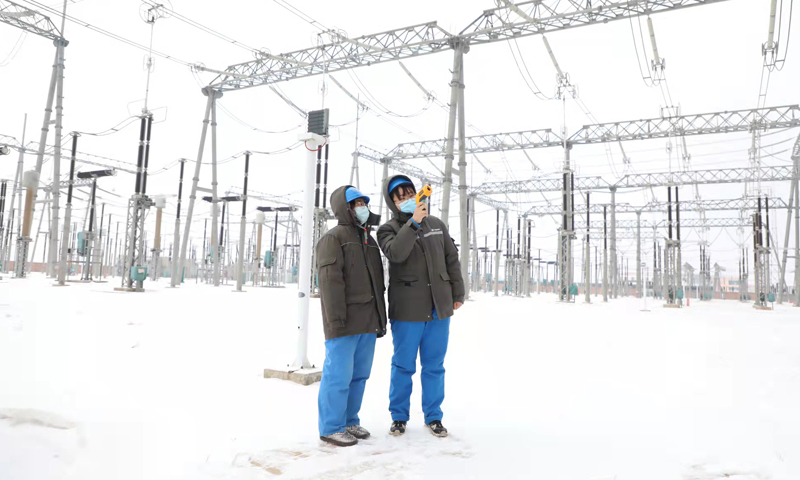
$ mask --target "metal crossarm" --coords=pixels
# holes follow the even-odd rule
[[[533,206],[525,212],[524,216],[535,216],[558,215],[562,215],[563,206],[555,203],[550,205]],[[617,213],[623,212],[624,213],[637,211],[635,207],[626,203],[624,204],[616,204]],[[608,205],[600,204],[592,204],[590,207],[590,212],[593,216],[595,214],[602,215],[604,206],[608,208]],[[576,204],[574,208],[575,215],[586,215],[586,204]]]
[[[681,219],[680,226],[684,228],[734,228],[752,226],[752,222],[748,219],[744,218],[708,218],[704,220],[699,218],[685,219]],[[635,231],[637,227],[637,220],[617,220],[617,229],[622,230],[626,229]],[[655,225],[646,220],[641,220],[641,229],[664,228],[667,226],[667,222],[662,220],[655,224]],[[602,220],[597,221],[593,220],[591,223],[591,230],[603,231],[604,223]],[[586,231],[586,221],[576,221],[576,231]]]
[[[242,89],[321,74],[325,72],[329,73],[352,68],[429,54],[444,50],[450,50],[452,35],[444,30],[435,22],[431,22],[350,39],[332,32],[335,41],[315,47],[278,55],[262,54],[258,59],[228,67],[225,72],[212,80],[211,87],[220,91]]]
[[[793,178],[793,166],[766,166],[755,170],[751,168],[741,168],[706,170],[678,172],[668,172],[637,174],[629,174],[622,177],[614,186],[620,188],[656,187],[666,185],[676,186],[681,185],[737,183],[760,181],[787,181]]]
[[[563,146],[563,139],[549,129],[493,134],[465,137],[466,153],[473,154],[502,151],[530,149]],[[409,159],[431,157],[441,157],[445,155],[446,139],[439,139],[427,141],[404,143],[399,145],[389,152],[388,157],[394,159]]]
[[[681,211],[752,211],[756,209],[757,205],[757,198],[738,198],[736,199],[714,200],[691,200],[679,202]],[[646,205],[635,209],[643,212],[665,212],[667,209],[667,202],[651,202]],[[769,209],[787,209],[788,206],[783,198],[775,197],[769,197]],[[623,208],[617,207],[617,213],[635,213]]]
[[[685,212],[702,210],[707,211],[754,211],[757,206],[757,198],[738,198],[736,199],[712,200],[691,200],[679,202],[681,210]],[[616,204],[616,214],[633,214],[637,212],[648,213],[662,213],[667,211],[668,204],[664,202],[651,202],[643,206],[636,206],[628,204]],[[561,215],[562,205],[549,205],[533,206],[524,214],[528,216]],[[769,197],[769,208],[773,210],[789,208],[785,200],[778,197]],[[600,204],[592,204],[590,213],[602,215],[604,205]],[[583,203],[575,206],[575,215],[585,215],[586,207]],[[681,224],[685,225],[686,220],[682,220]]]
[[[73,181],[73,188],[87,187],[92,185],[93,179],[91,178],[75,178]],[[65,189],[69,187],[69,180],[59,181],[59,189]],[[52,183],[42,188],[45,191],[52,191],[54,183]],[[110,170],[111,173],[107,174],[109,175],[114,176],[118,175],[116,170]]]
[[[451,34],[432,22],[349,39],[335,31],[325,32],[332,37],[332,41],[315,47],[277,55],[260,53],[258,59],[230,66],[212,81],[211,88],[220,91],[242,89],[353,68],[429,54],[451,49],[457,44],[483,44],[531,35],[607,22],[637,16],[720,2],[724,0],[639,0],[617,3],[606,0],[587,0],[556,3],[550,6],[539,0],[516,4],[513,10],[508,7],[487,10],[458,35]],[[513,11],[526,12],[522,17]],[[200,66],[194,66],[199,70],[207,70]]]
[[[247,198],[250,199],[259,200],[290,206],[299,209],[302,207],[299,203],[295,203],[288,200],[284,196],[274,195],[249,189],[248,190]],[[229,194],[233,194],[241,196],[243,195],[241,187],[236,186],[232,186],[224,193]]]
[[[659,138],[674,136],[689,136],[705,134],[740,132],[748,132],[755,129],[763,131],[767,130],[800,126],[800,106],[796,105],[783,106],[678,116],[590,125],[585,126],[570,137],[569,144],[587,144]]]
[[[555,177],[539,178],[535,178],[519,181],[512,181],[488,182],[480,185],[470,190],[470,194],[505,194],[520,193],[561,191],[563,186],[563,179],[560,175]],[[587,190],[608,189],[609,185],[602,177],[597,176],[593,177],[575,177],[575,190]]]
[[[458,34],[473,44],[480,44],[522,37],[629,18],[708,4],[717,3],[725,0],[657,0],[616,2],[607,0],[574,0],[547,4],[540,0],[534,0],[488,10]]]
[[[425,182],[437,185],[441,185],[444,180],[441,175],[433,174],[423,170],[415,166],[410,165],[397,160],[393,160],[385,154],[364,146],[359,146],[357,152],[360,157],[381,165],[388,160],[392,168],[411,177],[420,179]]]
[[[30,33],[53,40],[62,38],[61,33],[48,17],[38,12],[8,0],[0,0],[0,22],[14,26]]]

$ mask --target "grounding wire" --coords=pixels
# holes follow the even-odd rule
[[[169,13],[173,17],[191,26],[233,45],[258,54],[258,50],[223,34],[218,32],[215,30],[186,17],[179,13],[151,0],[141,0],[142,2],[151,6],[159,8]]]
[[[513,40],[517,46],[518,52],[522,61],[525,66],[525,71],[528,72],[528,77],[524,74],[510,41],[506,42],[508,45],[519,73],[529,90],[540,100],[551,100],[552,98],[543,94],[533,79],[524,61],[521,51],[516,43],[516,39]],[[530,78],[530,82],[529,84],[528,78]],[[533,86],[530,86],[532,82]]]
[[[637,59],[637,66],[639,69],[642,79],[647,87],[652,87],[655,83],[652,77],[645,75],[644,71],[641,64],[641,58],[639,54],[639,50],[636,38],[632,20],[634,16],[629,16],[629,21],[633,44]],[[647,60],[646,55],[646,51],[643,46],[645,57],[645,68],[647,67],[646,62]],[[648,78],[651,81],[648,85]],[[637,17],[637,23],[639,20],[637,15]]]
[[[0,67],[4,67],[10,64],[14,60],[21,49],[27,36],[27,31],[22,31],[20,35],[15,43],[12,48],[4,59],[0,63]]]
[[[322,24],[292,5],[288,2],[284,0],[272,0],[277,4],[302,20],[307,23],[323,32],[331,30],[329,28]]]
[[[152,54],[188,67],[192,67],[192,64],[176,57],[156,50],[152,50],[148,47],[96,26],[70,15],[63,16],[72,22],[98,33],[144,51],[150,52]],[[21,0],[25,2],[38,7],[50,13],[60,17],[62,13],[35,0]]]

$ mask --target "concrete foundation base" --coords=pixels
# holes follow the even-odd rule
[[[322,375],[322,370],[320,369],[312,368],[293,371],[286,369],[264,369],[264,378],[273,378],[291,381],[306,386],[321,381]]]
[[[115,286],[114,291],[125,292],[143,292],[146,290],[143,288],[134,288],[120,287],[116,287]]]

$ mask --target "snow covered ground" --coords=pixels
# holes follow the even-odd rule
[[[246,294],[231,293],[232,286],[213,288],[192,283],[174,291],[164,282],[146,282],[146,294],[113,293],[116,283],[76,284],[58,289],[36,273],[28,280],[0,280],[0,480],[55,479],[105,480],[311,478],[315,479],[528,478],[555,480],[797,480],[800,474],[800,310],[787,306],[761,313],[737,302],[696,303],[677,311],[650,304],[651,312],[640,312],[640,300],[622,299],[606,303],[563,305],[547,294],[526,299],[478,295],[454,316],[447,360],[447,393],[444,422],[453,435],[439,440],[423,430],[417,377],[408,434],[400,438],[389,437],[388,390],[391,350],[390,336],[380,340],[361,415],[362,423],[374,436],[350,449],[323,446],[317,437],[316,386],[262,379],[263,368],[283,366],[294,357],[296,289],[249,288]],[[324,349],[318,300],[312,300],[310,360],[320,366]]]

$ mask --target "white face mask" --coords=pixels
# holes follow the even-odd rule
[[[355,213],[358,221],[362,226],[366,223],[369,217],[370,213],[368,207],[364,206],[360,206],[355,208]]]

